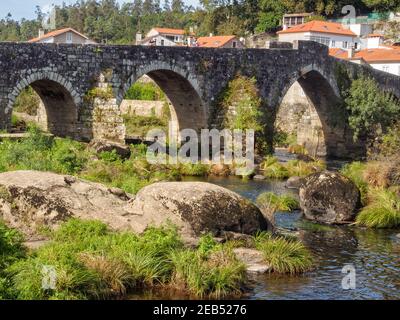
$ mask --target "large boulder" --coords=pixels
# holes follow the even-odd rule
[[[206,183],[194,182],[158,183],[144,188],[136,197],[116,188],[108,188],[100,184],[86,181],[73,177],[46,172],[28,171],[14,171],[0,174],[0,216],[10,225],[21,230],[31,239],[35,239],[38,229],[47,226],[51,228],[57,227],[60,223],[71,217],[100,220],[109,225],[112,229],[130,231],[141,233],[150,225],[158,226],[171,222],[180,227],[182,234],[185,238],[192,239],[205,232],[211,232],[216,235],[223,231],[229,231],[252,234],[259,229],[266,229],[269,225],[257,207],[235,193],[221,187]]]
[[[305,182],[301,185],[299,193],[300,197],[300,205],[306,218],[314,221],[331,224],[342,224],[354,221],[358,207],[360,206],[360,192],[353,182],[339,173],[327,171],[323,171],[309,176],[305,179]]]
[[[259,230],[264,230],[271,227],[269,223],[256,206],[236,193],[219,186],[213,184],[198,182],[161,182],[143,188],[137,195],[135,200],[132,205],[134,211],[137,215],[135,222],[142,224],[142,228],[149,224],[159,225],[169,221],[181,227],[182,233],[188,237],[196,237],[204,233],[211,232],[214,236],[218,236],[224,231],[229,231],[246,234],[252,234]]]
[[[134,199],[119,189],[108,188],[100,184],[84,181],[71,176],[65,176],[47,172],[29,171],[14,171],[0,174],[0,216],[10,225],[22,231],[29,236],[34,236],[40,228],[45,227],[52,228],[71,217],[100,220],[108,224],[111,228],[120,230],[124,229],[128,230],[133,229],[128,219],[130,212],[130,204]]]

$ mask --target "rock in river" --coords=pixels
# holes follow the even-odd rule
[[[293,176],[288,179],[286,183],[286,187],[290,189],[299,189],[304,182],[304,178],[299,177],[297,176]]]
[[[71,217],[100,220],[109,225],[112,229],[142,232],[150,225],[163,225],[169,221],[181,228],[182,235],[186,238],[194,238],[205,232],[210,232],[216,235],[223,231],[231,231],[241,233],[251,234],[260,229],[267,229],[270,225],[256,206],[235,193],[221,187],[207,183],[195,182],[157,183],[142,189],[136,197],[114,188],[108,188],[100,184],[86,181],[73,177],[46,172],[28,171],[14,171],[0,174],[0,216],[11,226],[19,229],[29,236],[35,235],[39,227],[48,226],[52,228]]]
[[[313,174],[307,177],[300,188],[300,206],[304,213],[306,218],[319,222],[333,224],[340,224],[352,222],[355,219],[357,210],[360,205],[360,193],[357,187],[352,181],[338,173],[327,171]]]
[[[215,236],[224,231],[229,231],[246,234],[252,234],[259,230],[264,230],[271,227],[258,208],[248,200],[231,191],[219,186],[212,184],[200,182],[163,182],[150,185],[142,189],[137,195],[133,205],[133,209],[137,215],[136,221],[141,223],[144,227],[151,223],[158,225],[164,223],[169,220],[182,228],[182,233],[189,237],[196,237],[206,232],[210,232]]]

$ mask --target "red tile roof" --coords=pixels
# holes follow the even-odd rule
[[[233,35],[229,35],[231,36],[220,36],[204,37],[200,37],[197,39],[197,43],[198,43],[200,47],[216,48],[221,47],[228,43],[230,41],[236,37]]]
[[[161,34],[170,34],[183,35],[185,34],[185,30],[181,29],[164,28],[156,27],[154,28],[152,28]]]
[[[382,62],[400,62],[400,48],[393,48],[386,47],[388,48],[366,49],[355,52],[351,59],[348,58],[348,51],[343,49],[339,49],[333,48],[329,50],[329,54],[334,57],[347,60],[357,60],[364,59],[367,63]]]
[[[325,33],[336,34],[341,35],[356,36],[356,34],[350,30],[345,28],[339,23],[328,22],[324,21],[315,20],[303,24],[297,25],[288,29],[277,32],[280,34],[296,33],[311,32]]]
[[[72,28],[65,28],[63,29],[55,30],[46,34],[41,37],[34,38],[28,41],[28,42],[32,43],[37,42],[41,40],[57,36],[67,32],[73,32],[86,39],[90,39],[88,37],[80,33],[74,29]]]

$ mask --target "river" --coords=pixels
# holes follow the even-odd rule
[[[348,226],[331,226],[315,224],[303,219],[300,212],[293,213],[276,213],[276,222],[278,227],[298,232],[300,238],[313,254],[316,262],[315,270],[300,276],[275,275],[273,274],[256,276],[250,280],[248,289],[242,299],[261,299],[265,300],[284,299],[314,299],[331,300],[376,299],[400,299],[400,239],[397,235],[400,230],[382,230],[366,229]],[[235,192],[253,201],[263,192],[272,191],[278,194],[290,193],[298,197],[298,191],[287,189],[283,181],[257,180],[244,180],[234,177],[204,177],[202,178],[185,178],[185,181],[200,181],[207,182],[222,186]],[[348,290],[342,289],[342,280],[346,275],[341,271],[345,265],[354,265],[356,274],[356,288]],[[149,292],[131,298],[150,299],[176,299],[185,297],[161,295]],[[287,161],[292,157],[286,153],[278,154],[281,161]],[[341,163],[333,162],[327,164],[331,169],[339,167]]]

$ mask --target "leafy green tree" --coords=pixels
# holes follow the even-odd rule
[[[357,139],[362,136],[369,137],[374,137],[378,131],[386,131],[400,116],[400,103],[389,93],[383,92],[374,79],[363,76],[358,79],[353,81],[349,90],[346,100],[347,107],[350,113],[349,119],[349,123],[354,132],[354,138]]]

